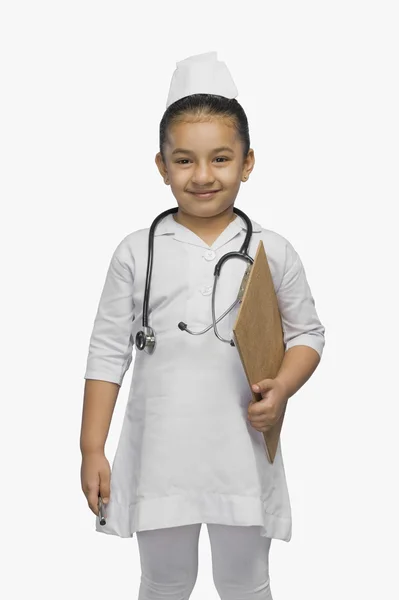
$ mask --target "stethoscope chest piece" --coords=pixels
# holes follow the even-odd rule
[[[154,332],[152,328],[148,326],[144,326],[142,330],[137,332],[135,340],[136,345],[137,349],[141,350],[145,350],[149,354],[153,354],[155,347],[155,336]]]

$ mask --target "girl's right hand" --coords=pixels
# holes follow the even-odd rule
[[[82,455],[81,474],[81,486],[88,502],[90,508],[94,514],[99,515],[98,500],[100,494],[104,504],[109,501],[110,495],[110,485],[111,471],[109,463],[103,451],[95,452],[85,453]]]

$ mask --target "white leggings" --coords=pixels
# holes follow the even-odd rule
[[[207,524],[212,556],[213,580],[221,600],[273,600],[269,582],[269,553],[271,538],[261,536],[259,526],[232,526],[216,524]],[[196,582],[198,571],[198,546],[201,523],[161,529],[140,531],[136,532],[139,549],[142,573],[138,600],[188,600]]]

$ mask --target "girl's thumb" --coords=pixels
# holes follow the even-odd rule
[[[257,383],[252,386],[253,391],[257,393],[264,391],[266,391],[272,387],[272,384],[273,380],[271,379],[264,379]]]
[[[100,493],[103,503],[108,503],[110,495],[110,485],[109,480],[108,478],[104,479],[104,477],[103,477],[100,482]]]

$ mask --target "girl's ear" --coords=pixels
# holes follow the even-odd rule
[[[167,170],[165,166],[160,152],[158,152],[155,157],[155,161],[159,171],[163,179],[165,179],[167,176]]]
[[[255,165],[255,155],[254,151],[250,148],[247,155],[244,160],[242,168],[242,178],[246,181],[249,177]]]
[[[243,168],[243,175],[245,174],[248,178],[254,167],[255,163],[255,157],[254,150],[250,148],[246,157],[244,161]]]

